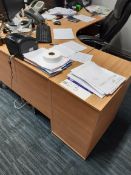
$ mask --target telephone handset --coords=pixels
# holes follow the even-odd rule
[[[45,3],[42,1],[35,0],[33,1],[32,2],[29,6],[29,10],[31,7],[35,12],[39,13],[37,12],[41,12],[42,9],[43,11]]]
[[[26,16],[33,19],[34,23],[37,24],[41,23],[45,20],[44,19],[40,13],[39,13],[44,7],[44,2],[42,1],[34,0],[30,5],[26,7],[24,11],[25,15]]]
[[[25,16],[27,16],[29,18],[33,19],[34,23],[37,24],[44,22],[44,18],[43,18],[41,14],[40,16],[40,14],[35,12],[33,9],[28,9],[30,10],[24,10]]]

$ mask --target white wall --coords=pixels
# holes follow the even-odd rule
[[[118,48],[120,48],[120,49],[128,51],[130,54],[131,52],[131,26],[130,28],[131,24],[131,16],[130,16],[127,22],[122,29],[118,35],[113,39],[112,44]],[[96,4],[105,6],[111,8],[109,9],[113,9],[116,2],[116,0],[92,0],[94,5],[95,4]]]

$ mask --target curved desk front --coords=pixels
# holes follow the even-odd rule
[[[131,68],[131,63],[127,61],[123,60],[119,58],[95,49],[89,46],[84,51],[85,53],[89,53],[94,55],[93,60],[95,62],[103,67],[120,74],[126,77],[127,81],[112,95],[101,99],[95,95],[92,95],[84,101],[82,100],[59,85],[60,82],[66,78],[71,69],[81,64],[75,61],[70,67],[54,77],[50,77],[44,73],[40,70],[29,64],[16,58],[12,60],[11,69],[9,62],[9,54],[7,49],[5,45],[0,47],[0,80],[4,83],[28,102],[40,111],[45,115],[51,120],[51,129],[53,133],[82,157],[86,159],[89,154],[105,131],[113,120],[123,98],[129,84],[130,84]],[[75,35],[77,31],[101,19],[99,16],[95,20],[89,23],[80,22],[78,23],[72,23],[63,18],[61,26],[54,26],[52,22],[47,22],[51,27],[51,29],[56,28],[72,28]],[[65,42],[65,40],[53,40],[53,43],[57,43],[57,44]],[[40,47],[45,47],[47,48],[52,47],[48,44],[40,44]],[[76,36],[75,41],[80,42]],[[83,14],[88,12],[82,11]]]

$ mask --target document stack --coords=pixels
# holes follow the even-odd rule
[[[70,59],[65,57],[61,56],[61,53],[58,51],[53,49],[49,49],[42,48],[38,49],[34,51],[24,54],[25,59],[24,60],[37,67],[46,73],[50,76],[56,75],[57,74],[68,67],[72,63]]]
[[[48,10],[48,13],[52,15],[58,15],[71,16],[75,15],[77,12],[72,9],[68,8],[69,9],[60,7],[55,7],[55,8]]]
[[[99,66],[93,62],[91,61],[89,61],[77,67],[71,70],[71,71],[68,75],[68,80],[72,81],[72,82],[77,84],[78,85],[82,87],[88,91],[89,91],[95,94],[101,98],[105,97],[104,96],[112,94],[126,79],[126,78],[122,76],[112,72],[106,69]]]
[[[91,6],[87,6],[86,9],[91,13],[97,15],[102,15],[106,16],[112,11],[108,8],[103,6],[95,5],[89,5]]]

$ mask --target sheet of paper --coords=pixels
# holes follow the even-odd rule
[[[71,28],[68,28],[64,29],[53,29],[54,37],[54,39],[74,39],[74,35],[73,32]]]
[[[85,90],[79,86],[67,79],[63,81],[60,83],[60,85],[74,94],[80,98],[84,100],[86,100],[91,94],[91,93]]]
[[[52,15],[47,12],[45,13],[42,14],[42,15],[44,19],[51,20],[55,19],[57,17],[54,15]]]
[[[38,49],[24,54],[24,56],[25,58],[34,60],[38,58],[39,56],[40,55],[41,55],[46,51],[48,50],[45,48],[40,48]]]
[[[65,46],[69,48],[75,52],[75,53],[86,49],[88,47],[82,44],[80,44],[74,41],[69,41],[67,42],[66,42],[62,44],[59,45],[64,46]]]
[[[69,57],[69,56],[74,54],[76,52],[74,50],[70,49],[70,48],[65,46],[61,44],[60,45],[56,45],[51,48],[57,50],[60,52],[61,52],[62,56]]]
[[[74,54],[69,57],[71,60],[77,61],[82,63],[86,63],[87,61],[91,61],[91,60],[93,56],[94,55],[87,54],[80,52],[78,52]]]
[[[86,63],[77,67],[78,68],[74,68],[71,72],[76,76],[90,84],[90,85],[100,93],[103,94],[112,94],[121,84],[123,82],[127,79],[126,78],[110,71],[99,66],[93,62],[90,61]]]
[[[80,20],[84,22],[89,22],[95,20],[95,18],[84,15],[74,15],[73,17]]]
[[[58,51],[61,52],[63,56],[68,57],[75,54],[75,53],[86,49],[87,47],[74,41],[67,41],[69,42],[65,42],[65,43],[53,46],[52,48],[56,50],[60,50]]]

